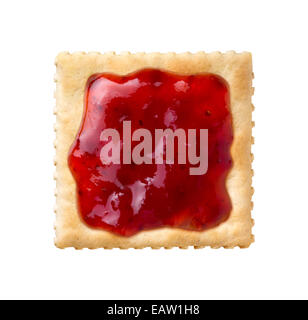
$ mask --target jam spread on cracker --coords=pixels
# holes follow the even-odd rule
[[[232,164],[230,149],[233,138],[232,121],[229,105],[230,101],[228,84],[221,77],[212,74],[180,75],[153,69],[146,69],[124,76],[104,73],[91,76],[88,81],[85,90],[84,113],[80,128],[69,153],[68,162],[77,186],[78,207],[81,218],[88,226],[109,231],[122,236],[131,236],[140,231],[164,227],[172,227],[195,231],[202,231],[216,226],[228,219],[231,209],[231,203],[226,187],[226,179]]]

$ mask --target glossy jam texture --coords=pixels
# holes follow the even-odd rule
[[[215,226],[228,219],[231,209],[231,203],[226,187],[226,177],[232,165],[230,150],[233,137],[232,122],[229,106],[229,89],[227,84],[221,77],[211,74],[205,74],[186,76],[169,73],[154,69],[145,69],[126,76],[119,76],[111,74],[98,74],[90,77],[85,90],[84,114],[81,126],[69,153],[68,163],[77,185],[77,193],[79,212],[84,222],[89,226],[110,231],[123,236],[131,236],[142,230],[152,229],[166,226],[201,231]],[[101,132],[107,128],[117,129],[123,140],[123,121],[131,120],[131,131],[141,128],[148,129],[155,137],[154,130],[168,128],[175,130],[179,128],[187,129],[208,129],[208,171],[203,175],[189,175],[190,164],[155,164],[153,159],[153,164],[117,164],[103,165],[100,158],[100,151],[104,144],[100,139]],[[197,151],[200,146],[197,138]],[[133,141],[132,148],[138,143]]]

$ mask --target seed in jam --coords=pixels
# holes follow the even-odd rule
[[[69,166],[77,185],[78,210],[82,219],[88,226],[109,231],[122,236],[131,236],[140,231],[165,227],[183,228],[187,230],[200,231],[215,227],[228,218],[232,207],[226,187],[226,179],[232,164],[230,148],[233,139],[232,120],[230,110],[229,88],[225,80],[215,74],[179,75],[155,69],[146,69],[124,76],[104,73],[91,76],[86,84],[85,95],[84,116],[78,133],[70,150],[68,160]],[[205,174],[190,175],[191,163],[184,164],[179,162],[158,164],[154,162],[155,152],[149,155],[153,159],[147,163],[137,164],[133,162],[123,163],[123,153],[119,163],[104,164],[101,158],[101,151],[106,143],[100,136],[105,129],[116,129],[119,133],[119,150],[130,149],[134,154],[134,148],[141,142],[132,140],[131,137],[123,137],[123,123],[130,123],[131,134],[141,128],[146,129],[155,137],[155,129],[172,130],[183,129],[187,139],[189,130],[194,129],[198,132],[205,129],[208,133],[207,158],[207,170]],[[201,150],[200,139],[196,138],[196,150]],[[179,147],[175,142],[174,151],[176,155]],[[153,152],[155,147],[153,138]]]

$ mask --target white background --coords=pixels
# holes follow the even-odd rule
[[[307,141],[308,89],[307,1],[158,1],[90,1],[2,1],[0,5],[1,58],[0,63],[1,113],[0,124],[0,298],[43,298],[160,299],[269,298],[308,298],[308,263],[307,246],[308,212],[307,208],[308,194],[308,148]],[[254,114],[256,143],[253,149],[255,155],[253,184],[255,188],[253,216],[256,222],[254,229],[256,241],[249,249],[157,250],[60,250],[53,246],[54,201],[53,160],[54,87],[53,78],[55,72],[54,59],[59,51],[128,51],[195,52],[202,50],[209,52],[219,50],[251,51],[253,55],[255,95],[253,101],[256,107]]]

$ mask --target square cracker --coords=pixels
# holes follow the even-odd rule
[[[142,53],[133,54],[125,53],[119,55],[112,53],[101,54],[97,53],[60,53],[56,59],[57,72],[56,77],[56,148],[56,183],[57,187],[56,210],[56,221],[55,226],[56,232],[55,245],[60,248],[70,247],[81,248],[139,248],[150,247],[155,248],[164,247],[168,248],[176,246],[180,247],[195,246],[196,248],[206,246],[231,248],[236,246],[247,247],[253,242],[251,213],[252,205],[251,199],[253,191],[252,186],[251,152],[252,134],[252,110],[251,97],[253,92],[252,83],[252,61],[250,53],[242,53],[228,52],[223,54],[218,52],[208,54],[201,52],[196,54],[186,53],[181,54],[169,53],[165,54],[155,53],[148,54]],[[231,110],[233,120],[234,139],[231,148],[231,155],[233,159],[233,166],[228,175],[226,183],[231,200],[233,209],[228,220],[214,228],[204,231],[190,231],[174,228],[161,228],[153,230],[140,232],[130,237],[122,237],[103,230],[92,229],[81,221],[76,207],[76,186],[67,164],[67,158],[70,147],[78,130],[82,118],[84,90],[87,80],[92,74],[107,72],[124,75],[145,67],[161,69],[182,74],[194,74],[204,72],[217,74],[223,77],[228,83],[230,88]]]

